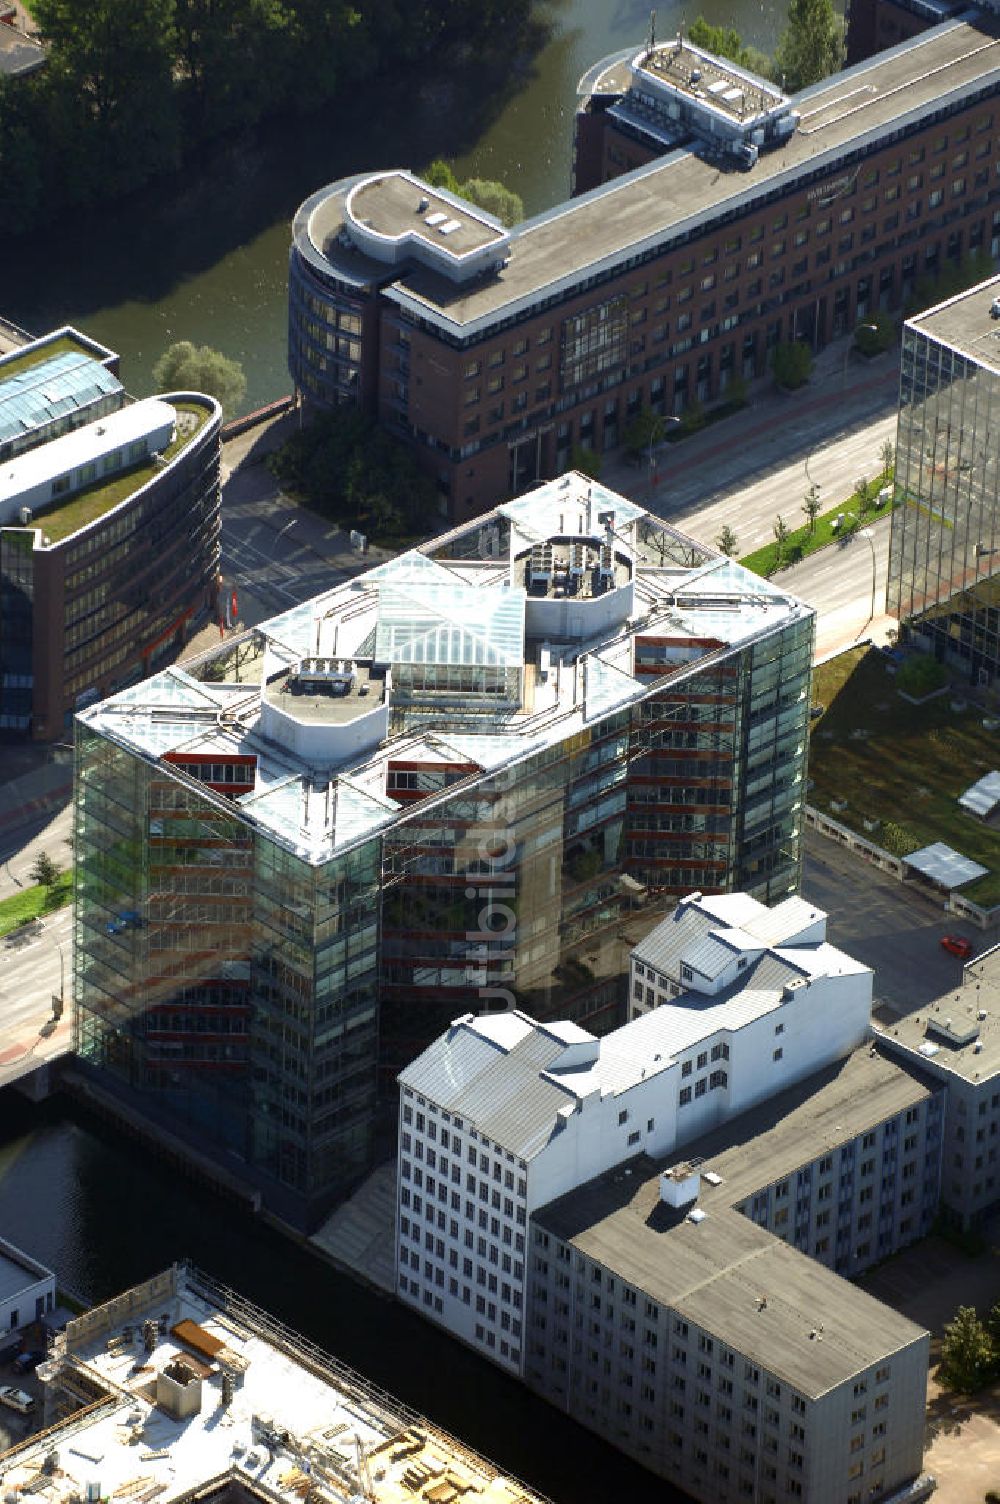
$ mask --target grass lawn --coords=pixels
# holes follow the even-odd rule
[[[178,431],[174,439],[155,460],[149,460],[116,475],[105,482],[98,482],[73,494],[64,501],[38,510],[33,519],[32,526],[38,527],[53,544],[58,543],[82,527],[101,517],[141,488],[194,438],[209,417],[209,409],[192,403],[178,402],[174,405],[178,413],[190,413],[196,420],[196,427],[187,435]]]
[[[0,901],[0,935],[5,935],[21,925],[55,911],[70,901],[72,897],[72,871],[61,873],[49,899],[49,891],[41,885],[26,888],[6,899]]]
[[[787,564],[799,562],[804,557],[849,535],[849,529],[834,530],[833,523],[841,513],[847,518],[857,514],[858,502],[857,493],[852,494],[829,510],[817,516],[814,529],[810,532],[808,522],[790,532],[784,545],[782,563]],[[777,542],[772,542],[741,558],[739,562],[745,567],[763,577],[769,578],[779,566]],[[861,525],[870,524],[889,511],[888,505],[880,509],[872,508],[862,520]],[[868,487],[869,498],[874,501],[883,485],[887,484],[885,477],[877,477]]]
[[[808,802],[896,855],[904,855],[940,839],[991,871],[960,892],[985,908],[1000,903],[1000,832],[960,809],[957,797],[983,774],[1000,768],[1000,732],[983,729],[981,710],[953,711],[947,693],[919,707],[900,699],[882,656],[872,648],[856,648],[815,669],[812,699],[825,707],[823,715],[812,723],[809,772],[812,783]],[[847,808],[840,813],[830,807],[832,799],[846,800]],[[880,822],[876,829],[866,831],[863,820]]]

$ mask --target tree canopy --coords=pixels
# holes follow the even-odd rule
[[[153,367],[153,379],[158,391],[187,391],[201,392],[215,397],[220,403],[226,416],[231,416],[239,406],[246,391],[246,379],[240,364],[207,345],[198,347],[189,341],[181,341],[170,345]]]
[[[726,58],[764,78],[770,77],[771,61],[766,52],[744,43],[736,28],[713,25],[700,15],[688,29],[688,37],[691,43],[719,57]]]
[[[293,435],[268,463],[278,478],[302,494],[311,506],[346,528],[357,528],[370,535],[397,540],[400,535],[428,532],[438,519],[438,500],[434,485],[418,467],[411,453],[358,408],[343,407],[317,417],[310,425]]]
[[[399,71],[430,62],[439,70],[475,51],[483,55],[514,45],[530,23],[531,0],[337,0],[57,0],[31,0],[48,55],[47,66],[15,82],[0,78],[0,235],[28,231],[67,208],[100,203],[123,195],[195,158],[205,141],[248,128],[271,113],[318,111],[343,90],[355,89],[390,61]]]
[[[774,349],[772,355],[772,368],[776,384],[787,389],[795,389],[804,385],[808,381],[812,371],[813,359],[809,346],[804,341],[790,341],[778,344]]]
[[[793,93],[821,80],[840,69],[843,59],[843,24],[834,11],[832,0],[790,0],[787,26],[779,41],[773,64],[773,78],[783,84],[785,92]]]
[[[472,177],[463,183],[459,181],[449,163],[441,158],[433,160],[424,172],[423,177],[432,186],[445,189],[492,214],[506,226],[513,226],[524,218],[523,200],[517,193],[509,189],[500,181]]]

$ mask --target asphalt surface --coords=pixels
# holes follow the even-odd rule
[[[818,614],[815,657],[819,660],[868,636],[881,643],[894,623],[885,616],[890,527],[890,517],[880,517],[865,530],[871,538],[859,534],[819,551],[775,577],[781,586],[816,609]]]
[[[984,932],[945,913],[942,897],[898,882],[850,854],[833,841],[807,829],[804,844],[803,896],[828,912],[830,942],[875,969],[875,1000],[898,1012],[915,1012],[961,981],[962,962],[940,947],[940,938],[946,934],[963,934],[971,940],[977,954],[1000,939],[996,932]]]
[[[72,989],[72,908],[68,905],[44,919],[38,934],[13,944],[0,939],[0,1014],[4,1022],[0,1035],[0,1086],[7,1084],[40,1063],[63,1053],[70,1048],[71,1032],[69,996]],[[52,1013],[52,999],[62,990],[65,1002],[62,1020],[50,1034],[40,1033]]]

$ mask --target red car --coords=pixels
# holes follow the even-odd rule
[[[973,952],[973,943],[964,936],[948,934],[942,937],[940,941],[941,947],[953,955],[963,960],[969,959]]]

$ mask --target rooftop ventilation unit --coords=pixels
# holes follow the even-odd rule
[[[697,1198],[700,1188],[700,1172],[688,1162],[683,1162],[661,1173],[659,1183],[661,1202],[673,1208],[679,1208],[694,1202]]]

